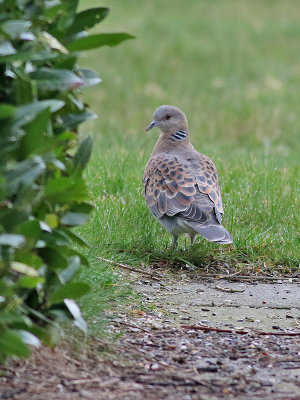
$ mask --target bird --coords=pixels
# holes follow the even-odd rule
[[[146,132],[155,127],[159,128],[160,134],[144,171],[143,186],[144,197],[152,215],[172,236],[171,248],[175,248],[178,237],[183,234],[188,234],[192,246],[198,233],[208,241],[223,244],[233,243],[233,237],[222,225],[223,208],[217,170],[210,158],[196,150],[191,143],[188,127],[188,123],[185,113],[177,107],[169,105],[162,105],[155,110],[152,121],[147,128]]]

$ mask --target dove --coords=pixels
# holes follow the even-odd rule
[[[183,234],[188,234],[192,246],[198,233],[209,241],[224,244],[228,244],[233,242],[232,236],[222,225],[223,208],[217,170],[213,162],[207,156],[196,151],[190,141],[187,118],[183,111],[174,106],[162,105],[155,110],[152,121],[145,131],[148,131],[155,127],[159,128],[160,134],[144,171],[143,184],[143,189],[146,202],[153,216],[173,236],[172,247],[176,245],[178,237]]]

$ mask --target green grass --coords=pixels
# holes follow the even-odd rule
[[[300,93],[300,55],[299,48],[300,26],[300,6],[295,0],[253,0],[249,1],[231,0],[192,0],[185,2],[178,0],[153,1],[127,0],[115,0],[109,18],[97,28],[98,32],[126,31],[136,36],[136,40],[127,42],[115,48],[104,48],[94,52],[88,52],[81,63],[98,71],[104,82],[95,89],[85,92],[85,98],[99,115],[99,119],[84,129],[94,131],[94,146],[92,158],[86,171],[91,197],[95,209],[89,222],[80,231],[92,245],[90,256],[94,263],[87,279],[96,281],[101,263],[95,258],[99,255],[134,265],[163,259],[169,262],[183,258],[198,265],[214,261],[225,262],[236,265],[245,263],[260,267],[281,265],[289,269],[297,269],[299,262],[299,154],[300,120],[299,115]],[[161,104],[174,104],[187,113],[192,141],[197,150],[211,157],[218,168],[225,212],[224,225],[233,234],[236,247],[223,247],[198,238],[198,244],[190,248],[184,236],[179,242],[178,249],[169,252],[170,237],[151,216],[143,199],[141,183],[143,171],[158,134],[154,129],[146,136],[145,128],[151,120],[154,109]],[[99,6],[98,1],[83,1],[84,6]]]

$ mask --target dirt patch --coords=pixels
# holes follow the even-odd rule
[[[266,287],[241,283],[230,284],[213,280],[209,282],[197,282],[185,279],[181,282],[161,285],[157,282],[141,281],[136,287],[143,296],[143,301],[148,310],[155,305],[154,310],[146,311],[134,308],[112,317],[109,328],[111,333],[123,335],[116,341],[95,338],[79,345],[68,342],[52,351],[46,348],[36,351],[28,361],[12,361],[2,371],[0,379],[0,399],[31,400],[71,400],[83,399],[118,400],[204,400],[229,399],[300,400],[300,336],[289,336],[289,332],[298,332],[299,302],[299,289],[297,284],[279,284]],[[220,329],[231,328],[231,332],[204,331],[193,328],[194,324],[198,327],[208,327]],[[255,319],[260,312],[261,324],[246,320],[248,305]],[[282,319],[276,320],[277,329],[272,318],[267,318],[274,312],[283,312]],[[241,314],[238,328],[235,314],[227,314],[231,310]],[[254,331],[261,332],[267,328],[272,330],[269,335],[260,335]],[[240,326],[247,331],[244,335],[237,332]],[[219,290],[216,284],[226,291]],[[275,333],[285,334],[278,337]]]
[[[125,318],[115,322],[111,328],[115,330],[127,330],[108,356],[95,356],[95,350],[104,343],[93,341],[82,355],[78,353],[70,356],[70,352],[60,347],[54,351],[43,349],[35,352],[29,361],[15,361],[4,371],[7,375],[0,378],[1,391],[0,398],[5,399],[32,400],[51,399],[78,399],[137,400],[143,399],[152,400],[162,399],[183,400],[210,400],[223,398],[230,399],[261,399],[278,400],[283,398],[291,400],[300,399],[300,366],[299,339],[292,337],[278,337],[273,335],[260,337],[251,334],[243,335],[213,332],[203,332],[192,329],[181,329],[170,324],[165,317],[154,314],[148,314],[133,321]]]

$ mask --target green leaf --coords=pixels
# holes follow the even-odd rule
[[[76,71],[80,77],[83,82],[85,88],[86,87],[93,86],[98,84],[102,81],[101,79],[96,72],[90,69],[89,69],[81,68],[83,69],[79,69]]]
[[[50,99],[48,100],[37,101],[24,106],[17,107],[15,113],[13,117],[13,121],[17,123],[18,126],[21,126],[27,124],[36,118],[37,115],[42,111],[48,108],[52,114],[57,111],[63,107],[65,103],[62,100]]]
[[[76,319],[75,318],[74,325],[76,326],[82,331],[86,334],[87,334],[87,325],[84,319],[82,318],[84,317],[80,317]]]
[[[2,30],[13,39],[14,39],[18,38],[21,34],[25,32],[30,28],[32,24],[31,21],[18,19],[19,20],[9,20],[2,24]]]
[[[25,242],[25,238],[21,235],[17,234],[1,234],[0,237],[0,245],[6,245],[14,247],[18,247],[22,246]]]
[[[54,230],[49,233],[50,232],[44,232],[42,236],[42,240],[50,247],[54,246],[55,247],[60,246],[58,247],[68,246],[70,243],[69,237],[63,232],[61,232],[57,230]]]
[[[17,163],[12,167],[5,172],[6,184],[7,190],[10,195],[15,194],[22,186],[25,187],[32,185],[36,178],[44,172],[46,167],[45,163],[42,158],[38,156],[35,156],[31,158],[21,162]]]
[[[0,45],[0,56],[6,56],[13,55],[17,53],[15,49],[10,41],[2,41]]]
[[[57,215],[58,214],[46,214],[45,217],[45,222],[51,229],[55,229],[57,227],[59,223],[59,219]]]
[[[45,193],[49,202],[61,204],[66,202],[79,201],[84,201],[87,197],[87,191],[84,180],[80,177],[76,179],[64,177],[49,180],[45,188]]]
[[[5,330],[0,336],[0,354],[1,352],[7,355],[15,355],[19,357],[28,357],[30,354],[29,348],[24,343],[17,333],[13,330]]]
[[[59,15],[56,25],[57,30],[62,32],[64,36],[65,35],[65,31],[71,26],[75,17],[75,12],[78,4],[78,0],[71,0],[73,1],[65,0],[61,0],[62,5],[66,12]]]
[[[35,97],[35,91],[36,91],[32,81],[27,77],[29,76],[24,76],[23,74],[19,74],[22,76],[18,76],[14,79],[13,84],[14,89],[16,94],[16,105],[21,105],[30,103],[34,101]]]
[[[27,326],[31,326],[32,324],[31,320],[26,316],[25,315],[20,313],[19,310],[17,311],[4,311],[0,312],[0,323],[3,324],[15,324],[17,323],[22,324],[20,323],[27,325]]]
[[[63,216],[61,220],[61,223],[67,226],[78,226],[82,225],[86,223],[89,217],[89,214],[87,214],[76,212],[69,212]]]
[[[52,149],[55,143],[53,137],[49,137],[47,132],[50,122],[50,114],[49,109],[45,109],[38,113],[34,119],[30,123],[26,125],[25,130],[25,135],[22,137],[18,153],[20,157],[24,158],[31,154],[35,154],[43,152]]]
[[[89,263],[87,259],[83,254],[76,250],[65,247],[66,248],[61,248],[61,250],[64,255],[64,256],[68,258],[68,257],[76,255],[80,257],[81,263],[82,264],[86,266],[89,266]]]
[[[7,208],[0,209],[0,224],[3,225],[4,229],[8,232],[13,232],[15,231],[15,227],[26,220],[29,217],[28,208],[25,212],[24,210],[20,211],[15,208],[11,208],[7,207]],[[18,232],[16,233],[20,233],[22,232]]]
[[[58,136],[58,140],[61,141],[66,141],[73,140],[77,138],[77,134],[74,132],[70,131],[66,131],[62,133]]]
[[[62,269],[66,268],[68,264],[66,258],[57,250],[53,248],[48,247],[44,247],[46,248],[39,249],[39,255],[48,266],[54,270]]]
[[[68,258],[68,267],[63,270],[61,270],[58,274],[59,279],[62,284],[68,283],[67,282],[71,279],[72,279],[76,271],[80,268],[81,264],[81,261],[79,256],[72,256]]]
[[[92,27],[100,22],[107,16],[109,12],[109,8],[103,7],[99,7],[97,8],[92,8],[82,11],[75,16],[73,23],[67,30],[67,34],[74,34],[88,29]]]
[[[74,300],[70,299],[64,299],[64,302],[68,309],[72,315],[74,319],[81,317],[81,313],[80,309]]]
[[[86,203],[82,203],[74,206],[72,206],[71,210],[64,215],[61,219],[61,223],[67,226],[75,226],[82,225],[88,220],[89,216],[90,213],[93,208],[90,204]]]
[[[56,58],[54,60],[53,59],[55,68],[59,68],[64,69],[74,70],[76,66],[77,58],[76,54],[72,53],[68,53],[66,54],[61,54]]]
[[[27,238],[33,239],[37,240],[39,238],[41,231],[39,223],[37,220],[28,220],[18,226],[18,232]]]
[[[21,276],[14,286],[17,287],[27,288],[31,289],[35,288],[38,284],[43,283],[44,283],[45,279],[46,278],[35,276],[37,277],[27,276],[23,276],[22,278]]]
[[[71,71],[66,69],[54,69],[43,67],[31,73],[30,77],[37,82],[38,89],[46,91],[58,91],[63,92],[76,89],[84,85],[84,83],[82,79]]]
[[[32,333],[25,330],[22,330],[18,329],[13,331],[19,336],[22,341],[22,342],[35,347],[38,348],[41,346],[41,343],[39,339],[34,335]]]
[[[58,39],[53,36],[49,33],[45,31],[41,33],[40,38],[41,42],[47,45],[51,48],[59,51],[62,53],[68,53],[67,49],[58,41]]]
[[[15,107],[12,106],[7,104],[2,104],[0,107],[0,120],[2,120],[10,117],[14,114],[15,110]]]
[[[86,111],[81,113],[75,114],[68,114],[67,116],[63,117],[63,121],[65,125],[71,128],[76,127],[81,123],[82,123],[88,120],[92,120],[97,118],[97,114],[90,112]]]
[[[65,164],[61,161],[51,156],[46,160],[49,164],[52,164],[58,169],[65,172],[66,168]]]
[[[31,41],[35,40],[36,37],[35,36],[32,32],[24,32],[20,34],[19,39],[26,41]]]
[[[15,253],[15,261],[23,262],[25,264],[29,265],[35,269],[38,270],[43,264],[43,260],[36,254],[34,249],[31,251],[27,251],[29,250],[25,247],[26,248],[18,249]]]
[[[69,229],[65,227],[62,227],[61,230],[74,242],[81,246],[90,247],[89,243],[79,235],[77,234],[76,234]]]
[[[85,321],[82,317],[80,309],[74,300],[70,299],[65,299],[64,302],[70,312],[75,320],[74,323],[74,324],[86,334],[87,334],[87,325]]]
[[[44,221],[39,221],[39,223],[41,230],[45,232],[49,232],[51,233],[52,231],[51,227]]]
[[[81,297],[90,291],[90,288],[88,284],[81,282],[72,282],[74,283],[69,283],[63,286],[56,290],[49,296],[48,300],[50,304],[55,304],[63,302],[66,298],[73,299],[79,298]]]
[[[50,179],[49,180],[45,188],[45,193],[48,197],[57,193],[63,192],[70,189],[76,183],[74,179],[67,177],[58,177],[60,178]]]
[[[104,33],[100,34],[97,34],[79,38],[75,40],[75,41],[68,45],[68,49],[71,51],[78,51],[94,49],[103,46],[113,46],[117,45],[122,42],[129,39],[134,39],[134,36],[124,33]]]
[[[11,262],[11,269],[12,269],[17,272],[20,273],[24,274],[30,277],[38,277],[38,273],[35,269],[28,265],[21,262],[16,261],[12,261],[14,262]]]
[[[45,6],[43,11],[43,15],[47,18],[55,18],[58,12],[62,12],[63,7],[60,0],[46,0],[45,2]]]
[[[91,155],[92,149],[92,137],[88,135],[81,143],[75,155],[73,160],[76,167],[77,167],[81,170],[83,170],[88,162]]]

